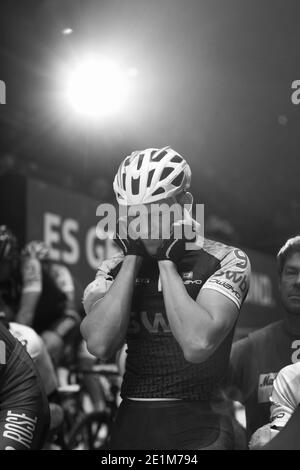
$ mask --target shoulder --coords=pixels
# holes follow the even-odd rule
[[[237,361],[243,359],[246,354],[249,353],[250,355],[250,350],[251,344],[249,340],[248,336],[234,342],[232,345],[231,356],[231,360]]]
[[[298,363],[288,365],[279,371],[275,380],[277,383],[281,381],[283,381],[289,383],[296,381],[300,384],[300,362],[296,362]]]
[[[198,245],[198,250],[194,249],[187,253],[187,256],[192,256],[198,258],[200,263],[205,263],[207,270],[212,274],[219,270],[234,269],[250,277],[251,269],[250,261],[246,253],[242,249],[216,241],[204,238],[203,237]]]
[[[300,363],[296,363],[287,366],[280,370],[277,375],[273,383],[272,399],[271,400],[274,405],[276,411],[276,405],[280,404],[280,403],[292,408],[292,411],[300,402]]]
[[[205,239],[203,246],[203,252],[206,253],[210,260],[210,271],[208,274],[208,278],[203,287],[213,289],[221,293],[232,300],[238,308],[240,308],[245,299],[249,289],[251,269],[250,262],[247,255],[240,249],[217,242]]]
[[[248,267],[250,267],[250,261],[246,253],[242,249],[219,242],[207,239],[204,239],[203,250],[208,254],[212,256],[218,260],[221,266],[225,266],[231,264],[236,265],[240,269],[244,270]]]
[[[40,353],[42,348],[42,339],[38,335],[32,328],[25,325],[13,322],[10,322],[9,326],[9,330],[11,334],[23,344],[26,348],[29,354],[33,359],[37,357]]]
[[[252,342],[257,343],[263,342],[269,339],[269,338],[273,339],[275,334],[282,331],[282,326],[283,322],[281,319],[280,321],[274,322],[260,329],[254,331],[249,334],[249,338]]]
[[[234,362],[242,362],[249,357],[254,358],[258,356],[265,347],[266,342],[270,338],[274,338],[274,331],[280,328],[281,322],[276,322],[276,323],[268,325],[265,327],[250,333],[245,337],[233,343],[231,353],[231,360]]]

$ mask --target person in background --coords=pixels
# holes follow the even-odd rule
[[[37,369],[23,344],[9,332],[5,316],[1,308],[0,317],[0,450],[32,450],[41,449],[45,441],[49,427],[50,415],[48,402],[43,383]],[[15,240],[8,231],[0,227],[0,270],[1,282],[4,278],[9,272],[10,262],[14,257]],[[3,303],[1,296],[1,307]]]
[[[75,306],[75,295],[73,279],[67,267],[54,262],[50,260],[48,247],[43,241],[32,241],[26,245],[22,253],[22,277],[23,281],[22,292],[19,309],[15,319],[16,322],[30,326],[41,336],[56,367],[64,357],[66,347],[71,344],[75,336],[78,331],[81,318]]]
[[[0,319],[0,450],[36,450],[41,449],[45,441],[49,427],[50,415],[48,402],[42,382],[36,367],[23,345],[15,338],[10,333]]]
[[[22,279],[21,274],[19,249],[17,239],[8,227],[2,225],[0,228],[0,250],[1,254],[0,271],[0,319],[17,339],[24,345],[39,371],[48,397],[55,393],[57,388],[57,381],[52,361],[42,339],[31,327],[20,324],[15,321],[20,305],[20,301],[22,293]]]
[[[300,362],[287,366],[280,371],[276,377],[273,384],[273,390],[270,398],[271,406],[271,411],[270,422],[256,431],[251,438],[249,445],[250,449],[258,449],[267,444],[282,431],[300,404]],[[299,438],[300,443],[300,433],[298,430]]]
[[[273,382],[278,372],[286,366],[300,361],[300,235],[288,239],[277,255],[280,297],[284,314],[284,318],[261,329],[251,333],[246,337],[233,344],[231,356],[231,386],[238,391],[236,398],[245,406],[248,441],[257,429],[269,423],[271,403],[270,399],[273,388]]]

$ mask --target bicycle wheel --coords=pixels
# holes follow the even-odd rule
[[[111,425],[112,423],[111,418],[107,412],[92,412],[84,415],[74,426],[69,435],[67,446],[68,450],[96,450],[105,449],[110,433]]]

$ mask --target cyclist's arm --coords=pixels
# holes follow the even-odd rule
[[[21,298],[20,305],[18,312],[15,319],[17,323],[20,323],[29,326],[31,326],[33,322],[34,315],[35,309],[39,299],[40,295],[39,293],[28,292],[22,292]]]
[[[220,270],[214,273],[203,286],[195,301],[190,297],[174,264],[169,261],[160,261],[159,266],[165,305],[171,329],[182,349],[186,360],[193,363],[199,363],[204,361],[213,354],[233,326],[237,319],[240,307],[248,291],[250,271],[249,261],[245,254],[238,250],[234,250],[223,263]],[[236,252],[240,253],[238,260]],[[231,276],[236,272],[237,276]]]
[[[299,431],[300,427],[300,407],[298,404],[297,408],[288,422],[284,428],[270,442],[260,450],[300,450],[300,435]]]
[[[18,323],[24,324],[28,326],[31,326],[33,322],[35,310],[38,302],[40,298],[42,291],[42,274],[41,265],[39,260],[35,258],[28,257],[23,260],[22,271],[23,284],[22,289],[21,299],[19,309],[17,314],[15,320]]]
[[[87,316],[83,321],[81,325],[81,332],[87,343],[88,350],[93,354],[103,360],[105,360],[112,356],[124,343],[130,316],[132,297],[137,273],[141,263],[142,259],[134,255],[129,255],[124,258],[120,269],[115,279],[112,278],[107,270],[101,267],[95,281],[87,287],[84,297],[84,306]],[[116,257],[115,265],[120,262],[120,258]]]
[[[62,338],[67,337],[69,333],[79,326],[80,320],[80,316],[75,306],[75,289],[72,275],[67,267],[56,263],[52,263],[49,270],[50,275],[59,290],[64,294],[65,298],[64,302],[62,306],[61,315],[59,319],[51,325],[50,330]]]

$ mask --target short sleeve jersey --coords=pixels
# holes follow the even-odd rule
[[[279,430],[284,427],[300,403],[300,362],[287,366],[280,371],[274,381],[272,394],[270,399],[271,403],[271,425]]]
[[[228,366],[234,326],[214,353],[202,364],[194,364],[187,362],[179,345],[172,333],[166,313],[157,262],[150,257],[144,259],[136,279],[132,300],[130,321],[126,337],[127,349],[126,370],[121,391],[122,397],[153,398],[177,398],[189,400],[210,400],[224,383]],[[216,242],[205,239],[202,248],[187,251],[177,268],[188,293],[195,301],[201,289],[212,289],[227,297],[240,309],[249,289],[250,264],[246,254],[241,250]],[[95,280],[86,287],[83,300],[86,313],[88,313],[96,302],[103,297],[112,284],[120,269],[123,259],[120,254],[103,262],[98,271]]]

